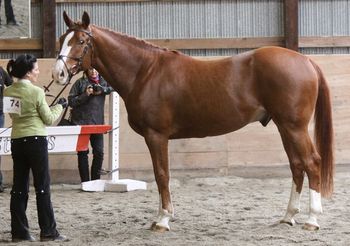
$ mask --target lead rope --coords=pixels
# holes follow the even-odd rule
[[[60,96],[70,83],[72,76],[73,75],[69,73],[68,78],[67,76],[67,80],[64,86],[61,90],[56,96],[49,106],[50,106],[50,107],[54,105],[57,100]],[[43,86],[44,88],[44,92],[50,92],[49,87],[50,89],[50,87],[53,83],[54,80],[52,80],[49,84],[48,86]],[[48,94],[44,94],[47,96],[53,97],[55,96]]]

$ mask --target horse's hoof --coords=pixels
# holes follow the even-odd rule
[[[311,231],[315,231],[319,230],[320,227],[318,225],[314,225],[307,223],[306,222],[303,226],[303,229],[306,230]]]
[[[295,221],[294,219],[288,220],[284,220],[284,219],[279,222],[282,224],[284,224],[282,223],[287,224],[291,226],[294,226],[296,222]]]
[[[170,228],[162,226],[158,224],[156,223],[158,222],[153,222],[151,226],[151,230],[154,231],[164,233],[162,232],[170,231]]]

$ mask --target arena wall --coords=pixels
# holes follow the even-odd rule
[[[56,0],[55,16],[56,28],[56,39],[67,30],[62,17],[64,9],[75,20],[79,20],[84,10],[90,14],[92,23],[101,26],[149,40],[159,40],[189,55],[204,56],[232,55],[261,45],[283,45],[284,27],[284,17],[283,8],[285,0],[197,0],[193,1],[175,0],[158,1],[154,0],[101,0],[97,1],[61,0]],[[322,1],[306,0],[299,0],[298,18],[299,50],[306,54],[349,54],[350,50],[348,17],[350,13],[350,0],[326,0]],[[37,47],[32,49],[12,50],[5,44],[12,44],[13,40],[8,43],[0,43],[0,58],[6,59],[15,56],[20,53],[27,52],[33,53],[39,57],[43,57],[43,51],[41,50],[43,34],[43,0],[31,0],[30,19],[32,35],[29,40],[20,40],[25,47]],[[181,47],[175,44],[173,40],[181,41]],[[237,38],[242,38],[241,42],[237,42]],[[28,46],[29,42],[33,46]],[[226,48],[221,43],[225,43]]]
[[[231,174],[248,175],[253,169],[256,175],[289,174],[288,161],[282,145],[278,131],[274,123],[270,122],[268,126],[264,128],[258,123],[253,123],[235,132],[225,135],[200,139],[186,139],[170,141],[169,153],[172,175],[179,178],[189,176],[214,176]],[[309,56],[320,65],[324,72],[331,88],[333,104],[333,121],[335,133],[335,154],[337,166],[340,167],[350,163],[350,130],[349,126],[350,116],[350,72],[350,55],[338,55],[316,56]],[[143,139],[130,128],[127,121],[127,113],[121,100],[120,115],[120,177],[125,178],[133,178],[143,180],[153,180],[153,173],[151,159]],[[52,182],[79,183],[79,176],[77,170],[77,162],[75,153],[69,154],[50,154]],[[41,73],[39,86],[47,85],[50,80],[50,73],[54,59],[40,59],[39,64]],[[12,161],[10,156],[3,156],[1,168],[5,176],[5,182],[10,183],[12,178]],[[105,136],[105,160],[104,167],[108,169],[108,136]],[[59,90],[60,86],[56,85],[50,93],[54,94]],[[6,64],[7,60],[1,60],[0,65]],[[11,124],[7,115],[6,126]],[[314,127],[311,123],[310,133]],[[108,112],[105,117],[108,123]],[[109,106],[107,102],[106,113]],[[51,101],[50,96],[46,100]]]

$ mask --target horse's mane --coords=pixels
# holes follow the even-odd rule
[[[93,26],[93,27],[109,33],[112,35],[117,37],[128,41],[128,42],[138,46],[145,49],[162,51],[175,53],[176,54],[180,54],[181,52],[175,50],[171,50],[167,48],[158,46],[156,45],[139,38],[132,36],[130,36],[124,33],[119,32],[106,28],[101,27],[94,25]]]

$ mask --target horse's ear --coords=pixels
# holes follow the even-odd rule
[[[84,11],[82,18],[82,24],[84,28],[87,28],[89,26],[90,22],[90,18],[87,12]]]
[[[65,10],[63,13],[63,17],[66,24],[69,28],[75,23],[68,17],[68,16]]]

